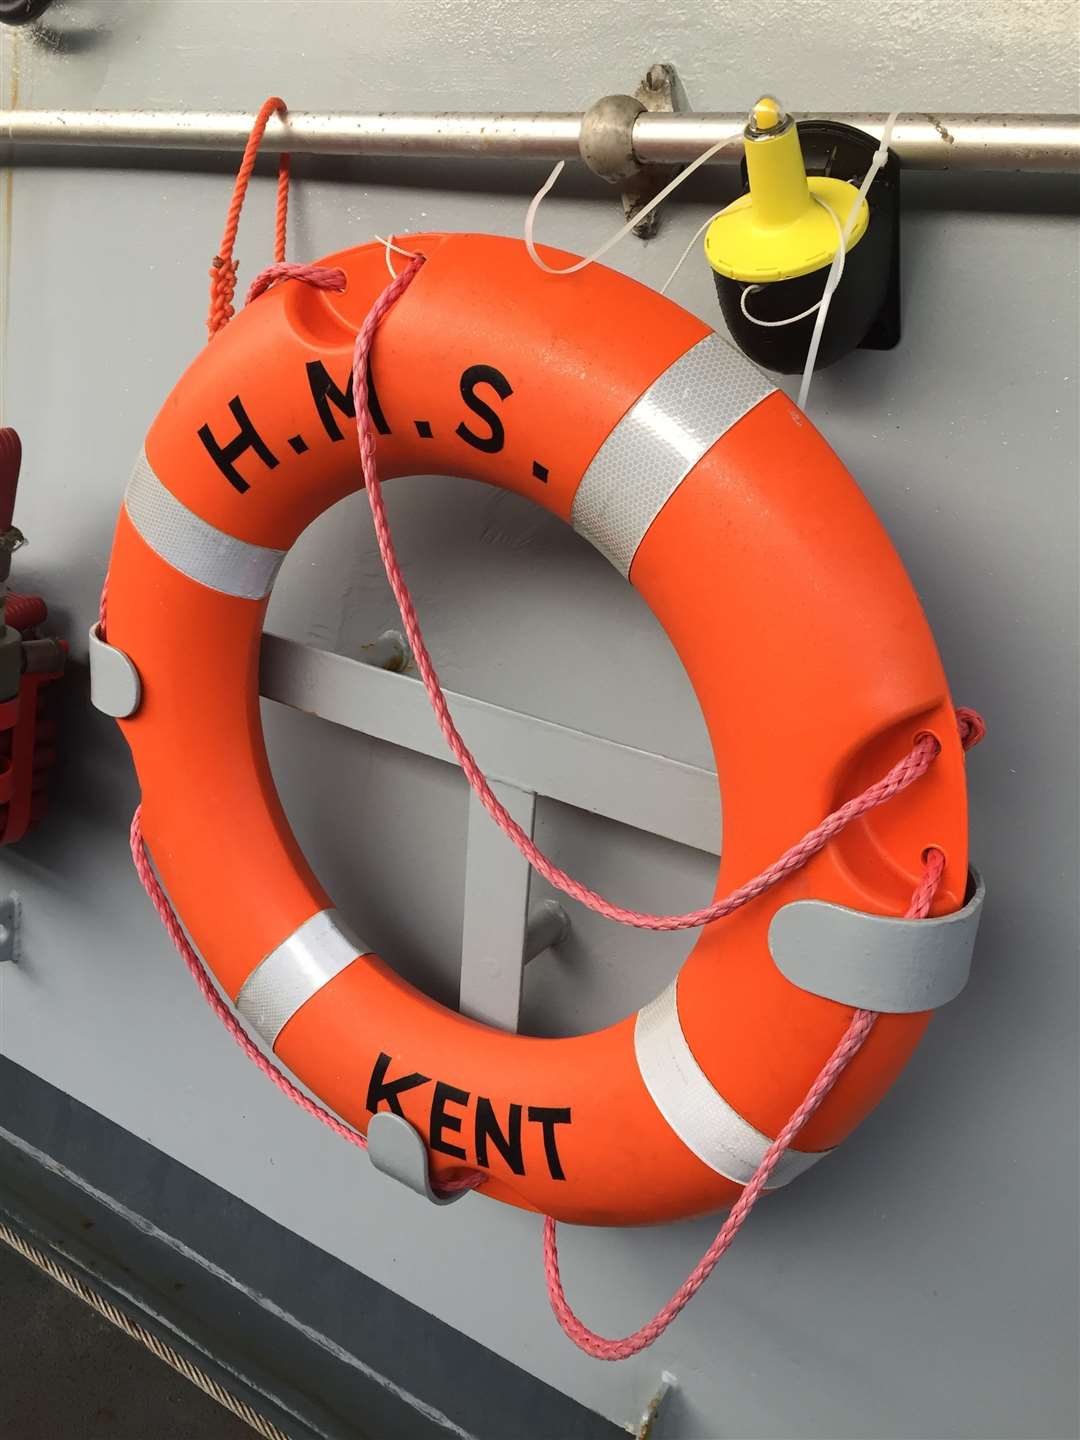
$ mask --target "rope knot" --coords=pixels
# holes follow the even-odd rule
[[[984,739],[987,732],[986,722],[979,712],[967,707],[958,707],[956,711],[957,726],[962,747],[965,751],[970,750]]]
[[[241,210],[249,181],[254,168],[259,145],[268,122],[273,115],[285,116],[287,108],[283,99],[273,96],[265,101],[255,118],[238,171],[219,252],[212,260],[210,272],[211,284],[210,308],[207,321],[208,336],[212,338],[232,319],[235,312],[231,303],[235,290],[238,266],[232,254]],[[279,162],[274,257],[276,263],[284,262],[289,180],[289,156],[282,153]]]

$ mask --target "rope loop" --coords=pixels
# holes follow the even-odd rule
[[[232,301],[236,287],[238,266],[232,255],[241,212],[261,141],[267,125],[275,113],[284,119],[288,107],[280,97],[270,96],[261,106],[255,117],[236,176],[221,243],[210,267],[210,304],[207,321],[208,338],[212,339],[234,316]],[[274,247],[274,262],[280,265],[285,259],[289,181],[290,177],[290,157],[283,153],[279,158]]]
[[[245,306],[251,303],[275,284],[286,279],[296,279],[317,289],[341,293],[348,287],[345,272],[339,268],[295,263],[276,263],[259,273],[252,282],[245,298]]]

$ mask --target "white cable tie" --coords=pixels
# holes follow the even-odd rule
[[[894,110],[886,119],[880,140],[846,221],[843,225],[832,207],[818,197],[813,197],[830,215],[837,232],[837,249],[830,265],[821,299],[814,305],[794,316],[774,321],[759,320],[746,309],[747,297],[759,287],[745,287],[740,297],[740,307],[745,318],[752,323],[767,327],[778,327],[798,322],[816,313],[816,320],[807,354],[797,401],[801,410],[805,407],[831,299],[843,276],[847,242],[875,178],[888,159],[890,138],[900,112]],[[534,241],[536,217],[541,203],[555,185],[565,166],[565,161],[558,161],[527,207],[523,233],[524,242],[530,258],[545,273],[564,276],[578,272],[595,262],[617,244],[701,166],[731,142],[724,140],[710,147],[682,170],[627,222],[587,256],[565,267],[550,266],[539,254]],[[699,238],[722,211],[711,216],[697,230],[683,251],[660,291],[665,294]],[[388,267],[394,275],[386,242]]]
[[[838,246],[828,272],[809,347],[796,403],[801,410],[805,409],[824,327],[831,301],[843,273],[846,251],[845,231],[835,211],[816,194],[813,199],[829,213],[835,227]]]
[[[694,246],[704,232],[724,211],[721,210],[710,216],[697,230],[685,248],[676,264],[661,287],[659,293],[666,294],[668,289],[685,262]]]
[[[388,271],[392,278],[397,278],[397,273],[394,269],[391,257],[391,251],[410,259],[417,258],[417,253],[402,248],[394,243],[394,231],[387,238],[377,234],[372,238],[385,246],[385,260]]]
[[[879,145],[872,158],[871,163],[859,189],[857,200],[850,212],[844,230],[845,241],[848,239],[874,180],[881,169],[887,163],[892,132],[900,112],[894,111],[887,116]]]
[[[807,355],[797,400],[800,409],[805,409],[825,323],[832,296],[838,285],[843,272],[844,256],[848,239],[875,178],[888,159],[890,142],[894,126],[900,112],[894,111],[889,114],[883,127],[881,139],[859,189],[856,201],[852,207],[845,225],[841,226],[835,212],[817,196],[818,202],[827,209],[837,228],[839,248],[830,268]]]

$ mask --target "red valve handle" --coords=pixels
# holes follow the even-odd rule
[[[17,486],[21,467],[22,448],[18,433],[13,428],[0,428],[0,533],[9,530],[13,523]]]

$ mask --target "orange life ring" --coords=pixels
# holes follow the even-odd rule
[[[483,480],[528,496],[574,525],[630,578],[664,626],[689,674],[711,734],[723,793],[724,839],[718,895],[752,876],[844,799],[880,775],[928,729],[941,741],[940,757],[919,784],[858,822],[771,893],[702,933],[671,991],[639,1015],[587,1036],[546,1040],[506,1034],[472,1022],[418,993],[351,934],[305,861],[284,817],[268,768],[259,718],[257,672],[263,613],[280,560],[308,523],[360,483],[348,385],[353,338],[386,279],[382,246],[368,245],[326,258],[348,276],[344,294],[286,282],[251,305],[191,364],[152,426],[120,514],[110,569],[108,640],[131,658],[142,679],[141,706],[123,725],[143,789],[143,831],[174,906],[222,987],[293,1073],[361,1131],[375,1108],[398,1108],[427,1140],[436,1184],[478,1169],[485,1194],[576,1223],[623,1224],[667,1220],[729,1206],[846,1029],[852,1009],[790,984],[769,955],[769,920],[787,902],[810,896],[885,916],[903,911],[931,843],[947,857],[937,911],[961,905],[967,877],[966,788],[950,693],[929,628],[902,564],[864,497],[806,416],[697,318],[599,264],[564,280],[541,274],[518,242],[474,234],[409,237],[428,263],[380,327],[371,366],[380,474],[447,473]],[[782,1183],[836,1144],[878,1103],[928,1023],[925,1013],[886,1015],[776,1173]],[[659,1062],[682,1075],[687,1113],[656,1099],[643,1070]],[[710,1152],[693,1130],[699,1122],[720,1131]]]

